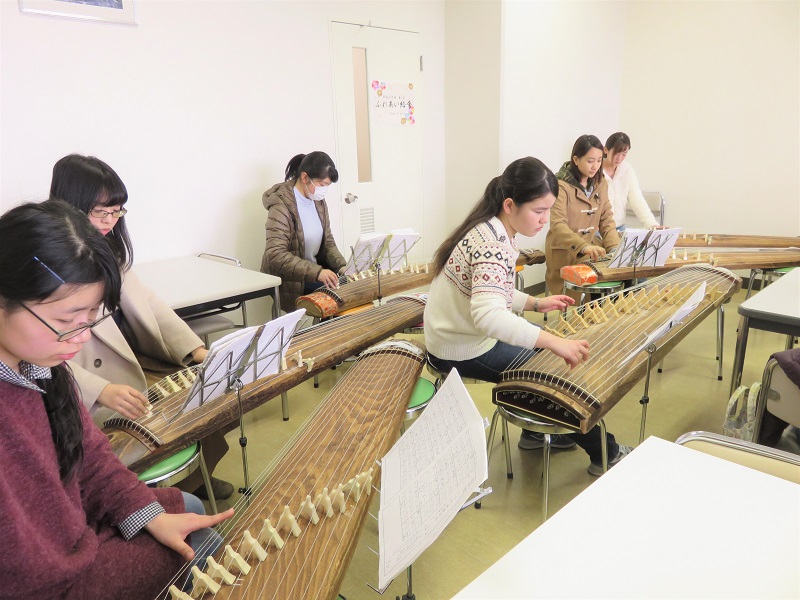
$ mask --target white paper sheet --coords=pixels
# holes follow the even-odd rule
[[[218,340],[212,344],[202,366],[203,376],[194,381],[182,411],[194,409],[202,403],[209,402],[221,395],[228,389],[231,378],[236,374],[244,385],[266,376],[277,374],[284,351],[288,346],[300,320],[305,314],[305,309],[299,309],[293,312],[268,322],[262,326],[250,327],[230,334]],[[253,352],[248,352],[252,345],[256,335],[257,337]]]
[[[641,344],[621,361],[620,367],[628,362],[637,354],[649,345],[661,337],[672,327],[677,323],[681,322],[685,317],[695,309],[704,298],[706,289],[706,283],[704,280],[692,295],[667,321],[648,335],[643,343]]]
[[[613,268],[636,266],[663,266],[676,242],[682,229],[676,228],[659,230],[637,229],[630,228],[625,230],[620,243],[616,250],[608,267]]]
[[[457,373],[453,371],[420,416],[383,459],[382,466],[379,523],[379,585],[382,589],[433,543],[472,494],[488,476],[483,420]]]

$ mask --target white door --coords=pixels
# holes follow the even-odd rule
[[[421,128],[424,124],[424,110],[420,112],[421,98],[421,64],[418,33],[337,22],[331,23],[337,150],[336,163],[340,178],[337,186],[343,241],[342,251],[347,259],[360,233],[389,233],[394,230],[410,228],[419,234],[423,233],[422,139]],[[424,258],[422,240],[408,254],[415,261]]]

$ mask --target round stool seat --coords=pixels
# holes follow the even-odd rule
[[[152,466],[137,476],[140,481],[154,483],[166,479],[183,469],[185,465],[193,460],[198,453],[198,446],[196,443]]]
[[[791,267],[787,267],[777,268],[772,270],[773,273],[781,274],[782,275],[790,272],[796,268],[797,267],[789,266]]]
[[[606,281],[584,286],[582,286],[565,281],[564,284],[566,289],[568,289],[584,293],[595,293],[608,294],[616,292],[624,288],[624,282],[620,281]]]
[[[427,379],[420,377],[416,383],[407,409],[405,418],[406,420],[415,419],[419,414],[427,405],[434,395],[436,391],[434,384]]]
[[[546,434],[571,434],[576,431],[554,423],[538,420],[519,410],[503,406],[497,406],[497,410],[502,418],[508,422],[521,428],[529,431]]]

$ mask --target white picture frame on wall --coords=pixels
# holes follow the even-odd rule
[[[17,0],[21,13],[51,16],[56,17],[97,21],[136,26],[134,0]]]

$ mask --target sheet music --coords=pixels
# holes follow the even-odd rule
[[[345,274],[351,275],[363,271],[370,270],[384,251],[387,240],[387,234],[374,233],[372,234],[362,234],[359,238],[352,250],[351,256],[345,268]]]
[[[227,391],[237,376],[245,385],[268,375],[273,375],[278,372],[283,354],[292,338],[300,320],[305,314],[305,309],[299,309],[291,313],[270,321],[263,325],[251,327],[231,333],[213,343],[201,367],[202,377],[198,377],[193,383],[182,411],[194,409],[202,403],[210,402]]]
[[[420,416],[382,460],[382,466],[379,523],[379,585],[381,590],[433,543],[471,495],[488,476],[483,420],[455,369]]]
[[[681,322],[685,317],[695,309],[704,298],[706,290],[706,283],[704,280],[692,295],[666,322],[651,333],[646,337],[645,341],[641,344],[621,361],[620,366],[624,365],[632,359],[635,355],[660,338],[670,329],[676,324]]]
[[[663,266],[667,259],[682,229],[678,228],[656,230],[628,228],[624,231],[621,241],[614,253],[608,268],[616,268],[636,266]]]
[[[411,229],[394,230],[388,238],[385,253],[385,257],[381,262],[381,269],[388,270],[399,268],[404,262],[406,256],[422,236]]]

